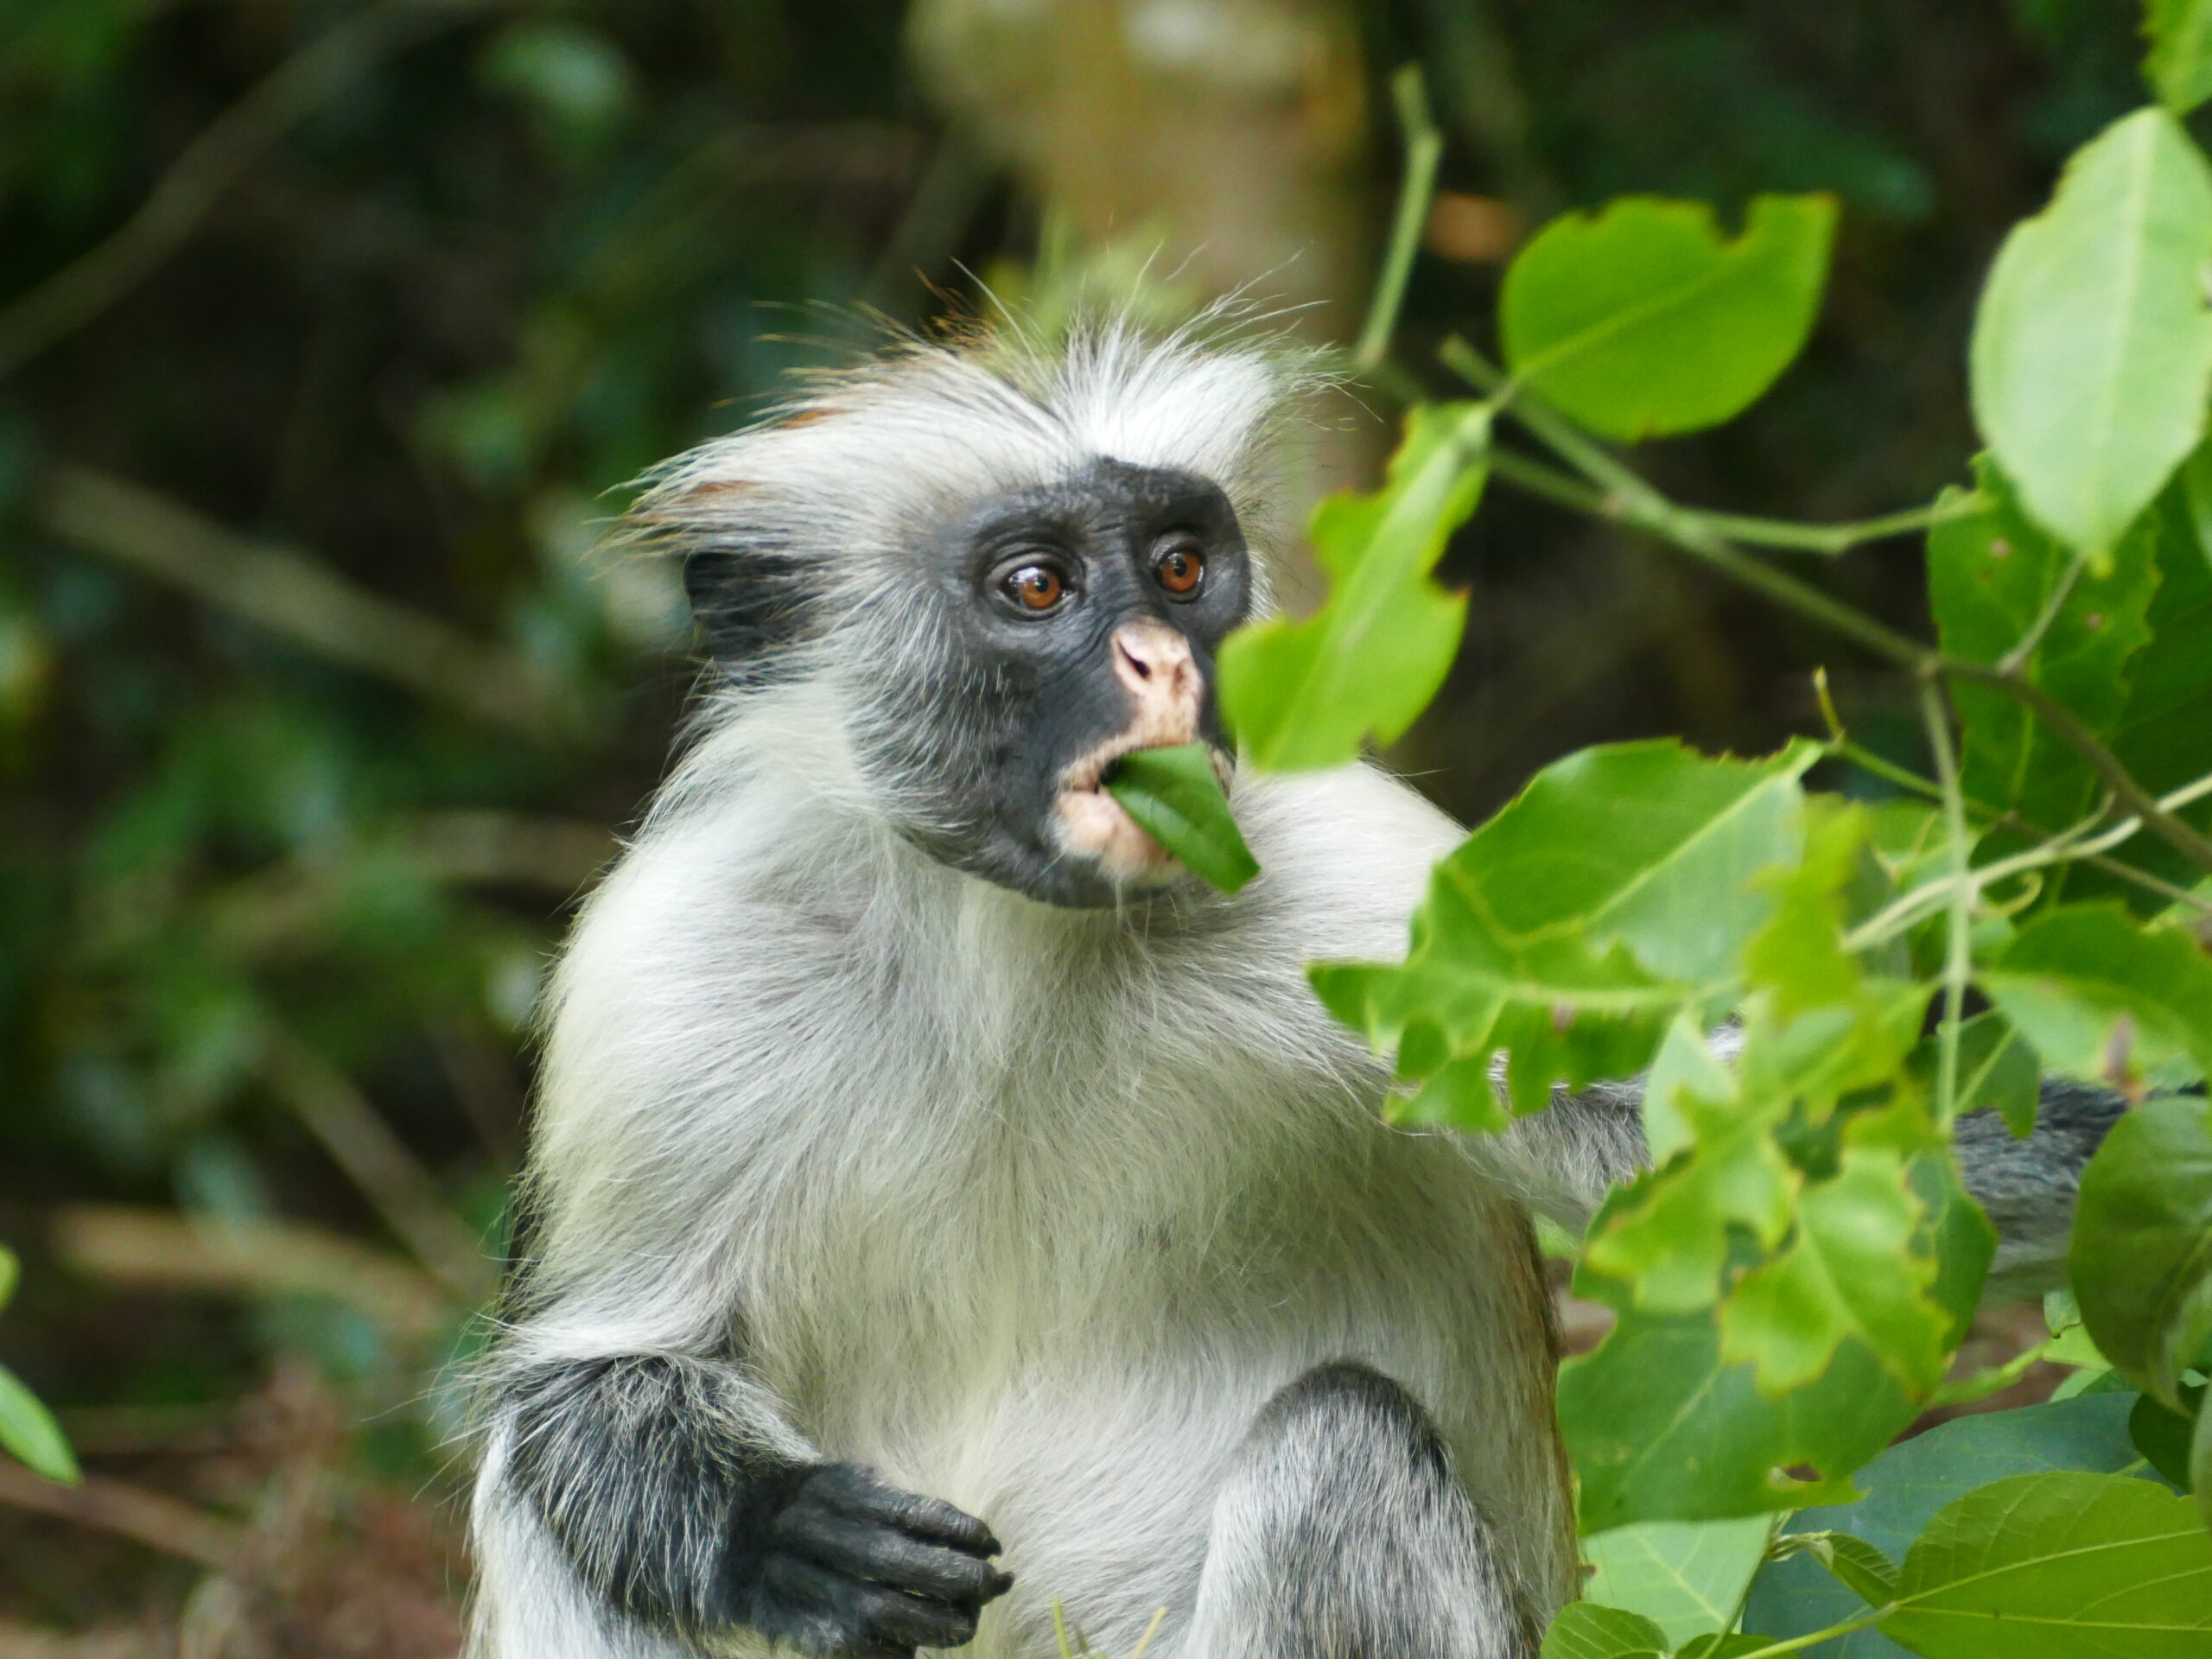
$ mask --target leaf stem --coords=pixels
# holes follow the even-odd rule
[[[1354,355],[1355,364],[1364,371],[1383,363],[1389,351],[1430,206],[1444,139],[1431,118],[1420,66],[1409,63],[1392,78],[1392,94],[1405,147],[1405,170],[1382,270]]]
[[[1721,512],[1706,509],[1692,510],[1715,532],[1746,544],[1836,556],[1867,543],[1923,531],[1952,519],[1969,516],[1986,506],[1988,499],[1977,493],[1961,493],[1928,505],[1859,520],[1823,524]]]
[[[2001,673],[2017,676],[2038,648],[2071,594],[2087,565],[2086,556],[2076,553],[2041,611],[2018,643],[1999,659],[1996,666]]]
[[[1895,1609],[1892,1605],[1874,1609],[1821,1630],[1779,1641],[1735,1656],[1735,1659],[1772,1659],[1848,1635],[1877,1624]]]

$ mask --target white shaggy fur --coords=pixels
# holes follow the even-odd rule
[[[1459,831],[1403,786],[1367,766],[1281,779],[1239,773],[1231,798],[1264,874],[1234,899],[1185,888],[1120,912],[1052,909],[938,865],[890,826],[885,785],[862,766],[855,732],[897,715],[874,677],[921,647],[895,600],[904,527],[963,498],[1052,480],[1093,456],[1183,468],[1218,480],[1249,518],[1287,376],[1266,353],[1141,343],[1106,328],[1057,361],[1004,364],[928,348],[830,385],[783,423],[712,445],[671,467],[646,505],[671,537],[727,534],[823,564],[842,597],[795,674],[709,699],[699,737],[626,855],[590,900],[555,982],[531,1175],[536,1261],[491,1375],[559,1358],[642,1353],[694,1357],[716,1388],[771,1403],[792,1449],[855,1462],[988,1521],[1018,1583],[984,1612],[976,1659],[1052,1655],[1052,1599],[1106,1653],[1124,1653],[1161,1606],[1160,1659],[1185,1651],[1217,1503],[1247,1427],[1274,1390],[1317,1363],[1351,1357],[1395,1379],[1426,1405],[1503,1554],[1496,1570],[1538,1621],[1574,1590],[1573,1532],[1551,1412],[1552,1335],[1526,1224],[1514,1201],[1450,1139],[1390,1131],[1376,1116],[1387,1071],[1317,1004],[1301,971],[1309,958],[1396,957],[1431,864]],[[513,1427],[493,1407],[478,1493],[475,1659],[664,1659],[702,1649],[624,1629],[590,1605],[534,1516],[502,1481]]]

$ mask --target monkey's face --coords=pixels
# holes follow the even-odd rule
[[[1225,777],[1227,759],[1213,691],[1215,656],[1222,639],[1249,613],[1252,589],[1248,553],[1233,508],[1219,487],[1187,474],[1098,461],[1062,481],[975,502],[938,531],[925,556],[938,582],[935,669],[918,683],[880,688],[885,701],[872,722],[871,766],[920,809],[906,814],[909,832],[941,860],[1050,904],[1104,906],[1174,880],[1181,871],[1101,787],[1112,761],[1136,748],[1208,741]]]

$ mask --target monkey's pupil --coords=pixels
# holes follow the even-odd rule
[[[1164,556],[1158,566],[1160,579],[1170,591],[1179,594],[1190,592],[1197,584],[1202,569],[1200,562],[1195,555],[1185,550],[1176,550]]]
[[[1061,595],[1063,583],[1057,574],[1042,567],[1030,567],[1017,573],[1014,580],[1019,598],[1027,607],[1038,610],[1047,609],[1056,604]]]

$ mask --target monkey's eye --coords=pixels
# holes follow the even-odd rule
[[[1040,613],[1053,610],[1064,601],[1068,587],[1061,573],[1047,564],[1030,563],[1020,566],[1002,578],[1000,588],[1006,595],[1027,611]]]
[[[1186,543],[1178,542],[1169,546],[1155,561],[1154,570],[1156,580],[1174,598],[1189,598],[1197,592],[1204,575],[1204,560],[1196,548]]]

